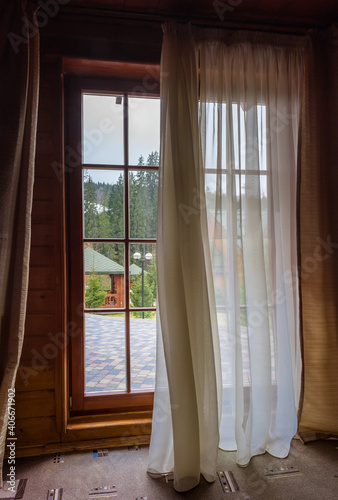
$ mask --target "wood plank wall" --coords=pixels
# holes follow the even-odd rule
[[[116,61],[149,64],[159,64],[162,36],[161,25],[144,22],[114,20],[110,15],[104,17],[75,14],[66,11],[50,18],[48,24],[40,30],[41,64],[40,95],[33,210],[29,292],[25,338],[21,362],[16,383],[16,405],[17,455],[29,455],[51,451],[102,446],[104,438],[106,444],[119,445],[148,442],[152,419],[147,415],[121,415],[119,422],[113,422],[108,414],[88,428],[88,420],[84,418],[67,422],[67,377],[63,375],[65,371],[66,352],[59,345],[66,328],[66,307],[67,301],[65,281],[64,202],[63,184],[52,167],[53,162],[62,163],[63,122],[62,117],[62,57],[78,60],[87,59],[98,61]],[[80,67],[83,76],[85,69],[82,61]]]
[[[61,163],[62,145],[62,94],[60,59],[55,58],[49,61],[41,60],[40,90],[34,190],[33,199],[30,271],[25,337],[21,361],[16,382],[16,429],[19,447],[44,445],[48,443],[56,443],[61,441],[61,417],[60,406],[62,399],[62,387],[60,375],[62,355],[59,338],[57,346],[55,336],[59,332],[64,332],[64,310],[63,306],[64,292],[63,271],[61,267],[64,241],[62,228],[63,220],[62,202],[63,198],[62,185],[59,181],[52,167],[54,160]]]
[[[159,24],[155,30],[141,24],[137,30],[120,22],[114,23],[114,19],[98,18],[93,19],[89,16],[71,16],[59,14],[49,20],[48,25],[40,30],[40,47],[41,61],[39,106],[32,227],[30,274],[25,337],[21,361],[16,382],[16,410],[17,456],[30,455],[64,450],[102,446],[102,438],[112,445],[139,444],[148,442],[151,429],[151,414],[145,412],[139,415],[120,415],[118,420],[113,421],[109,416],[98,416],[96,421],[88,426],[88,418],[68,419],[68,388],[66,372],[67,352],[60,346],[66,330],[67,290],[65,276],[65,215],[64,184],[62,169],[53,169],[53,163],[62,164],[63,146],[63,134],[62,57],[107,61],[125,61],[149,64],[159,64],[162,32]]]

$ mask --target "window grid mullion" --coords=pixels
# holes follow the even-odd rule
[[[126,353],[126,392],[131,393],[131,374],[130,351],[130,310],[129,297],[130,293],[129,290],[130,286],[129,271],[130,266],[129,259],[129,177],[128,173],[129,153],[129,124],[128,94],[126,92],[124,95],[124,168],[124,174],[125,204],[124,209],[125,219],[124,223],[125,239],[125,284],[124,288],[125,298],[125,311]]]

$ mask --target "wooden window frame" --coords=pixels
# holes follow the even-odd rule
[[[83,241],[97,241],[83,236],[83,192],[82,173],[85,165],[82,161],[82,93],[122,95],[133,97],[159,97],[159,80],[152,81],[151,92],[147,91],[150,85],[144,86],[141,79],[91,78],[69,76],[65,78],[65,111],[66,121],[65,126],[66,144],[65,153],[67,234],[69,315],[69,329],[68,334],[70,342],[69,369],[69,387],[72,404],[70,408],[70,417],[84,414],[115,413],[152,410],[153,404],[154,392],[131,392],[130,369],[130,344],[129,317],[131,312],[155,310],[157,308],[129,308],[129,244],[156,243],[156,239],[129,238],[129,221],[127,216],[129,203],[129,172],[137,170],[157,171],[159,167],[128,165],[128,107],[127,99],[123,98],[124,108],[124,165],[101,165],[87,164],[88,168],[114,170],[124,170],[125,238],[100,238],[100,243],[120,243],[125,245],[125,301],[124,308],[105,308],[105,312],[124,312],[126,328],[126,359],[127,387],[124,393],[85,394],[85,365],[84,304]],[[78,370],[75,377],[75,366]]]

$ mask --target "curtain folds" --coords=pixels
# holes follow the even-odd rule
[[[165,370],[160,361],[162,356],[159,352],[155,397],[153,432],[150,448],[150,458],[148,471],[154,474],[168,472],[174,468],[174,486],[177,491],[185,491],[198,485],[201,472],[208,481],[213,481],[215,476],[218,440],[218,419],[216,369],[216,360],[219,356],[214,350],[212,318],[216,314],[215,306],[207,292],[208,288],[205,258],[205,247],[202,235],[204,208],[200,198],[203,193],[202,178],[199,169],[198,109],[198,79],[197,52],[188,33],[182,33],[169,26],[164,39],[161,66],[163,78],[161,84],[161,162],[159,185],[158,224],[158,252],[161,257],[158,261],[158,294],[160,325],[162,333],[158,345],[159,351],[163,339],[164,354],[168,385],[165,379]],[[165,418],[159,418],[157,413],[162,410]]]
[[[338,175],[337,164],[338,152],[337,129],[338,99],[338,30],[337,26],[324,33],[313,31],[308,38],[307,56],[304,89],[304,103],[302,117],[302,143],[300,193],[300,232],[301,272],[300,279],[302,303],[301,315],[302,325],[303,362],[305,367],[303,378],[303,388],[299,413],[299,435],[304,442],[331,436],[338,436],[338,329],[337,305],[338,301],[338,236],[337,195]]]
[[[198,484],[200,473],[209,481],[215,479],[217,448],[237,451],[237,464],[247,466],[252,456],[267,451],[278,457],[286,457],[297,426],[296,408],[298,403],[301,371],[298,336],[297,241],[296,214],[298,133],[302,84],[303,48],[277,45],[237,41],[229,44],[192,35],[190,28],[167,25],[165,29],[161,65],[161,153],[158,220],[158,281],[159,313],[157,373],[153,423],[148,472],[154,475],[174,471],[175,490],[184,491]]]
[[[298,404],[301,370],[298,334],[297,244],[297,157],[303,62],[303,50],[244,43],[228,46],[218,42],[200,45],[200,115],[204,173],[206,185],[206,202],[213,267],[222,361],[223,407],[220,431],[220,447],[227,450],[237,450],[237,464],[247,466],[251,457],[266,451],[280,458],[288,455],[291,440],[297,429],[296,409]]]
[[[8,418],[8,392],[14,385],[23,343],[28,283],[30,247],[32,195],[33,191],[35,144],[37,120],[39,73],[39,39],[37,31],[34,36],[27,26],[34,26],[34,12],[36,8],[28,3],[18,0],[10,2],[0,9],[0,63],[1,67],[0,86],[1,103],[0,108],[1,132],[0,136],[1,172],[0,197],[0,335],[1,348],[0,391],[0,488],[2,484],[2,473]],[[22,36],[25,31],[25,23],[27,27],[27,37]]]

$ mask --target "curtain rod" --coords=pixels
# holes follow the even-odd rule
[[[157,14],[134,12],[128,12],[101,8],[81,7],[74,7],[63,5],[60,10],[60,14],[73,16],[86,15],[93,17],[109,17],[118,20],[141,22],[146,22],[152,24],[161,24],[165,22],[173,22],[186,23],[190,22],[193,25],[206,28],[217,28],[227,30],[241,29],[249,31],[270,32],[281,34],[290,34],[298,36],[305,36],[308,31],[315,26],[299,26],[288,24],[265,23],[259,22],[233,20],[225,21],[209,19],[198,17],[178,16],[167,14]]]

